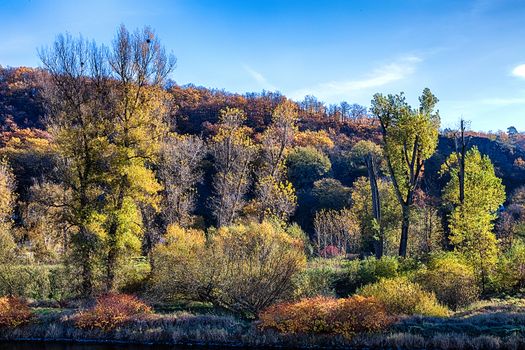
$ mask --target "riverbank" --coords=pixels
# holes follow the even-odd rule
[[[379,334],[360,334],[349,340],[339,336],[292,334],[284,335],[271,330],[261,330],[256,322],[243,321],[233,317],[209,314],[197,315],[184,312],[177,312],[170,314],[155,314],[128,322],[111,331],[106,332],[96,329],[79,329],[73,324],[72,317],[74,310],[36,308],[36,318],[29,324],[15,328],[4,328],[0,334],[0,341],[50,341],[94,343],[145,344],[195,346],[290,348],[303,348],[410,349],[525,349],[525,310],[522,304],[504,303],[487,303],[446,318],[424,317],[412,317],[400,318],[386,331]]]

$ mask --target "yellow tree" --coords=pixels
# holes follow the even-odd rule
[[[292,143],[297,130],[298,110],[296,104],[290,100],[286,100],[275,108],[272,117],[272,122],[262,136],[261,165],[257,172],[256,195],[256,205],[259,210],[259,216],[260,222],[264,221],[266,215],[270,215],[282,220],[286,220],[291,215],[295,209],[297,202],[294,189],[292,185],[286,178],[286,157],[288,150]]]
[[[440,121],[439,113],[434,111],[438,100],[427,87],[419,98],[420,107],[416,109],[411,108],[407,103],[403,94],[385,96],[381,94],[375,94],[372,103],[372,112],[380,121],[385,157],[397,198],[402,209],[402,222],[399,255],[406,257],[410,220],[410,210],[413,204],[415,192],[422,174],[424,162],[433,154],[437,146]]]
[[[484,289],[488,275],[497,261],[497,241],[493,230],[498,208],[505,202],[505,191],[501,179],[495,175],[494,167],[488,156],[484,156],[474,147],[466,152],[464,160],[464,167],[459,166],[462,157],[457,153],[453,153],[442,167],[442,172],[450,173],[450,179],[444,189],[443,198],[455,206],[450,216],[450,221],[449,225],[451,233],[450,240],[457,250],[465,254],[476,268]],[[464,194],[462,195],[459,173],[464,169]]]
[[[238,217],[239,213],[245,204],[245,196],[250,184],[250,168],[256,152],[256,148],[249,135],[249,129],[242,125],[246,118],[245,113],[241,110],[234,108],[226,108],[220,111],[218,132],[211,141],[210,150],[214,160],[214,165],[216,172],[213,179],[213,185],[214,195],[210,200],[209,205],[212,210],[218,226],[223,226],[231,224]]]

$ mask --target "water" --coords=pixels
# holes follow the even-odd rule
[[[118,344],[103,344],[81,343],[70,343],[48,342],[27,342],[0,342],[0,350],[190,350],[188,349],[196,350],[200,348],[196,347],[176,346],[160,345],[140,345]],[[216,347],[215,350],[220,350],[221,348]]]

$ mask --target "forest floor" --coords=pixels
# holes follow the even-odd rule
[[[96,329],[78,329],[70,318],[77,309],[35,308],[36,320],[30,324],[12,329],[2,329],[0,333],[0,341],[29,340],[103,342],[150,344],[211,345],[226,347],[340,348],[373,349],[525,349],[525,299],[510,299],[480,302],[449,317],[443,318],[414,316],[398,318],[388,330],[377,334],[360,334],[350,339],[329,335],[280,334],[271,330],[261,330],[256,321],[252,322],[225,315],[205,311],[199,314],[184,311],[162,312],[129,322],[112,331],[106,332]]]

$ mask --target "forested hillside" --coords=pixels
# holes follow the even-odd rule
[[[241,344],[298,345],[285,336],[306,333],[334,337],[329,341],[347,346],[357,333],[424,331],[442,321],[469,322],[462,316],[484,298],[508,296],[520,297],[525,283],[525,136],[513,127],[492,134],[472,131],[476,126],[460,120],[456,129],[442,130],[438,96],[422,86],[417,105],[409,105],[404,94],[374,94],[368,107],[346,102],[327,106],[312,96],[296,102],[276,92],[237,94],[174,83],[176,57],[167,51],[149,26],[131,33],[121,25],[110,47],[66,34],[38,50],[42,68],[0,68],[0,325],[19,338],[16,327],[29,333],[25,338],[46,338],[35,325],[52,321],[55,334],[72,336],[71,326],[83,337],[121,336],[124,329],[141,341],[174,342],[175,333],[195,336],[202,345],[217,337],[225,344],[233,336],[242,338]],[[185,316],[163,314],[174,308],[205,310],[207,316],[196,320],[203,333],[180,330]],[[512,318],[500,331],[507,335],[525,333],[519,318]],[[469,327],[473,337],[486,335],[482,328]],[[50,305],[55,309],[49,317],[40,306]],[[324,338],[312,338],[310,344],[323,344]],[[365,347],[368,338],[358,338],[360,347]]]

